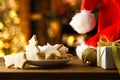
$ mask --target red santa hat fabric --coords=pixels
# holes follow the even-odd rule
[[[97,7],[99,6],[99,10],[98,21],[98,33],[94,36],[86,41],[86,44],[92,46],[97,47],[97,42],[99,39],[100,35],[105,35],[110,41],[114,41],[115,40],[120,39],[120,0],[82,0],[81,9],[82,10],[84,9],[89,10],[93,10]]]

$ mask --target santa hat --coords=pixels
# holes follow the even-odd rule
[[[94,29],[95,25],[96,25],[96,21],[95,17],[93,13],[90,12],[92,11],[85,10],[81,10],[81,12],[76,14],[75,17],[74,15],[70,23],[70,24],[75,31],[81,34],[87,33],[88,32]],[[92,48],[92,46],[88,46],[88,45],[84,43],[86,42],[83,42],[78,46],[77,46],[76,50],[76,54],[79,58],[80,59],[82,60],[82,55],[83,51],[87,49],[88,48]]]
[[[81,59],[82,52],[87,48],[89,48],[91,46],[97,47],[97,42],[99,39],[101,35],[103,35],[107,37],[109,41],[114,41],[120,39],[120,0],[82,0],[81,8],[81,12],[79,13],[82,13],[82,10],[86,9],[87,10],[94,10],[96,6],[97,8],[98,6],[100,7],[99,11],[98,20],[98,33],[86,41],[85,40],[84,44],[79,45],[78,47],[77,45],[76,52],[77,54],[80,59]],[[79,20],[78,15],[75,21],[75,18],[73,22],[72,20],[70,24],[72,26],[74,30],[75,30],[79,33],[84,33],[80,30],[84,30],[84,32],[89,32],[90,28],[92,31],[92,27],[89,27],[95,23],[93,22],[92,24],[92,21],[90,26],[86,27],[88,28],[82,27],[86,29],[81,29],[81,27],[83,24],[81,26],[81,22],[78,26]],[[90,24],[90,23],[89,23],[86,22],[85,26],[86,25]],[[90,19],[87,17],[88,20]],[[86,17],[82,18],[83,19]],[[85,21],[87,20],[82,20]],[[90,13],[89,11],[88,13]],[[91,22],[89,21],[87,22]]]

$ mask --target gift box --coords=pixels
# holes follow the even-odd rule
[[[116,69],[116,67],[113,56],[113,52],[111,46],[104,46],[100,47],[97,47],[97,66],[100,67],[104,69]],[[120,59],[120,47],[117,47],[119,57]]]

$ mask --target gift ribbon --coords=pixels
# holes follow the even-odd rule
[[[112,49],[114,61],[119,73],[120,76],[120,61],[118,55],[119,57],[118,52],[117,48],[119,48],[114,44],[112,44]]]
[[[101,37],[100,35],[100,40],[98,41],[99,55],[100,57],[100,47],[105,46],[111,46],[112,52],[113,53],[113,57],[116,67],[118,70],[119,76],[120,74],[120,62],[118,52],[118,48],[120,45],[120,40],[115,41],[111,42],[110,42],[106,36],[102,35]],[[101,57],[98,59],[100,60],[99,65],[101,65]],[[103,39],[107,41],[106,42],[104,41],[103,40]]]

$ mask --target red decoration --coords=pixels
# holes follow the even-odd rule
[[[82,0],[81,8],[82,10],[84,9],[89,10],[93,10],[97,7],[99,6],[99,10],[98,21],[98,33],[94,36],[86,41],[86,44],[92,46],[97,47],[97,42],[99,39],[100,35],[105,35],[110,41],[114,41],[118,39],[120,39],[120,0]]]

